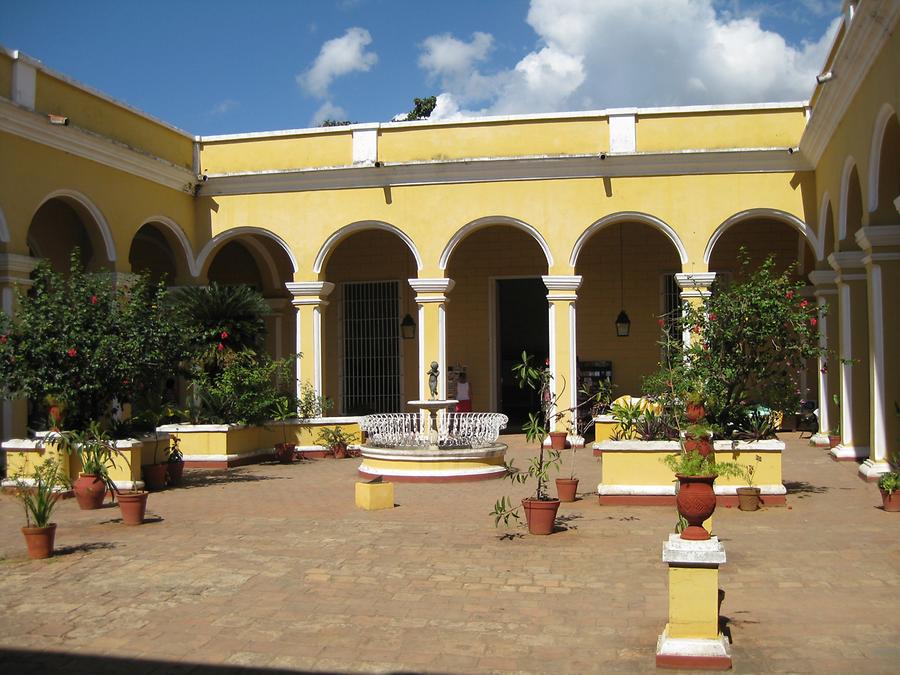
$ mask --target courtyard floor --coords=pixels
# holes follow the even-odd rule
[[[22,510],[9,494],[0,497],[0,672],[246,673],[256,669],[319,672],[652,672],[657,637],[665,625],[667,609],[666,567],[660,560],[662,542],[675,524],[674,508],[599,506],[595,492],[600,466],[588,449],[577,454],[581,501],[560,507],[560,531],[548,537],[528,536],[522,528],[496,529],[488,513],[500,495],[525,496],[525,490],[504,480],[452,485],[397,484],[395,509],[366,513],[353,506],[357,460],[312,460],[288,466],[265,464],[225,471],[186,471],[186,486],[150,495],[148,524],[133,529],[120,524],[117,506],[85,513],[70,499],[57,507],[57,555],[46,561],[27,561],[21,534]],[[877,488],[856,478],[856,464],[830,462],[826,453],[788,433],[783,465],[789,505],[750,513],[720,507],[713,523],[726,548],[728,562],[721,568],[722,614],[731,637],[735,672],[896,673],[900,657],[900,515],[882,512]],[[510,436],[510,454],[520,467],[527,452],[521,436]]]

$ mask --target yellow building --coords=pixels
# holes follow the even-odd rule
[[[270,304],[268,348],[275,355],[301,351],[300,376],[336,401],[336,415],[404,409],[406,400],[425,397],[428,363],[440,363],[442,393],[447,393],[447,373],[466,368],[475,409],[517,413],[526,405],[510,382],[509,365],[523,349],[548,359],[558,387],[567,382],[566,398],[574,399],[579,363],[609,361],[620,393],[637,393],[642,376],[656,369],[658,317],[685,297],[703,295],[716,274],[735,272],[735,250],[745,244],[757,261],[771,252],[809,279],[808,294],[832,306],[821,326],[822,341],[837,352],[826,373],[810,368],[804,385],[820,402],[822,428],[842,426],[837,458],[868,458],[861,472],[870,477],[882,472],[900,434],[892,402],[900,401],[898,291],[900,284],[900,122],[898,3],[892,0],[846,2],[843,21],[810,102],[611,110],[435,122],[406,122],[195,137],[68,78],[20,52],[0,49],[0,284],[3,310],[13,310],[13,285],[26,283],[36,258],[45,257],[62,267],[72,247],[81,246],[89,267],[125,274],[146,269],[176,285],[247,282],[260,289]],[[21,409],[6,402],[1,422],[4,438],[24,433]],[[630,336],[617,338],[614,323],[623,308],[631,320]],[[415,339],[402,339],[399,326],[408,313],[415,323]]]

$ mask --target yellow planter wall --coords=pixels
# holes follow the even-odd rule
[[[352,134],[348,131],[339,132],[322,130],[324,132],[291,136],[290,135],[226,141],[212,141],[201,144],[201,171],[208,174],[229,173],[248,171],[279,170],[351,165],[352,161]]]

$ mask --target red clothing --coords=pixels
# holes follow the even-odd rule
[[[456,412],[472,412],[472,408],[471,399],[467,399],[459,401],[456,407]]]

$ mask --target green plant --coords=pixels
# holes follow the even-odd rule
[[[184,460],[184,456],[180,449],[180,438],[176,435],[170,435],[171,444],[169,450],[168,462],[172,464],[176,464]]]
[[[748,487],[753,487],[754,476],[758,466],[762,461],[762,457],[757,454],[754,459],[754,463],[743,467],[742,474],[746,481],[747,481]]]
[[[340,426],[334,427],[323,427],[320,431],[316,439],[316,443],[320,444],[328,448],[333,448],[337,446],[345,446],[356,441],[356,435],[345,432]]]
[[[645,407],[636,419],[634,428],[637,437],[644,441],[667,440],[678,438],[678,432],[669,415],[665,409],[659,409],[651,405]]]
[[[271,416],[273,420],[281,422],[281,426],[283,435],[283,443],[287,446],[287,421],[297,418],[297,401],[291,396],[282,396],[276,400],[275,404],[272,409]]]
[[[27,527],[47,527],[50,523],[52,513],[62,493],[57,489],[70,486],[68,479],[62,471],[58,460],[53,459],[44,462],[35,469],[31,477],[32,484],[26,483],[22,474],[16,476],[16,495],[23,505],[25,511]]]
[[[643,411],[640,400],[633,399],[630,401],[625,401],[614,404],[610,407],[610,412],[616,420],[617,424],[612,435],[613,440],[625,440],[634,438],[637,434],[637,427]]]
[[[100,423],[94,420],[90,422],[87,429],[83,431],[72,430],[60,432],[51,432],[46,439],[56,444],[69,455],[77,454],[82,466],[82,473],[88,475],[95,475],[103,481],[113,491],[117,490],[109,477],[108,470],[113,466],[115,458],[125,456],[116,448],[114,440],[100,427]]]
[[[697,423],[688,426],[685,430],[685,435],[688,437],[698,439],[711,439],[714,434],[714,429],[710,425]]]
[[[307,420],[323,416],[333,407],[334,403],[331,399],[325,396],[318,394],[311,382],[305,381],[301,387],[301,394],[298,403],[298,417],[303,420]]]
[[[880,475],[878,482],[878,487],[882,490],[886,491],[888,494],[892,494],[896,490],[900,489],[900,473],[896,472],[888,472]]]
[[[0,312],[0,394],[5,398],[19,397],[45,405],[32,411],[32,424],[43,429],[50,406],[65,412],[65,427],[72,429],[85,429],[90,421],[102,418],[109,413],[112,400],[130,401],[141,391],[174,374],[178,363],[186,354],[180,324],[171,314],[160,310],[166,298],[165,286],[151,284],[146,276],[137,276],[127,287],[114,285],[110,274],[85,272],[77,248],[71,256],[69,274],[55,273],[47,261],[39,263],[33,273],[33,284],[28,292],[18,291],[18,309],[14,320]]]
[[[667,467],[677,474],[687,476],[707,476],[738,477],[743,475],[744,469],[735,462],[717,462],[712,455],[704,457],[696,452],[687,452],[681,451],[662,458]]]
[[[747,440],[760,440],[770,438],[774,438],[777,427],[776,422],[776,415],[770,411],[762,410],[758,408],[748,408],[745,412],[744,416],[738,424],[734,434],[736,438]]]

